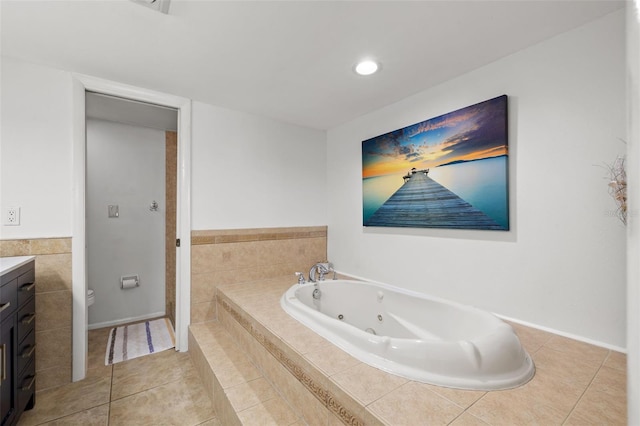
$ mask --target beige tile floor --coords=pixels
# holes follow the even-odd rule
[[[220,426],[213,407],[192,364],[189,354],[169,350],[108,366],[103,365],[109,328],[89,331],[88,375],[84,380],[37,393],[35,408],[24,413],[19,422],[19,426],[38,425],[186,425]]]
[[[626,425],[626,355],[548,333],[513,324],[523,344],[534,359],[537,369],[535,379],[518,389],[492,392],[461,391],[416,383],[385,374],[339,353],[337,358],[331,355],[336,349],[315,343],[316,335],[306,333],[310,340],[303,338],[297,324],[271,311],[269,315],[272,328],[278,328],[279,321],[286,325],[293,325],[297,333],[291,333],[291,343],[299,343],[306,358],[327,372],[328,376],[388,424],[409,425],[423,424],[480,425]],[[108,328],[89,332],[88,376],[85,380],[37,393],[36,408],[23,414],[19,425],[199,425],[220,426],[219,421],[188,354],[171,350],[109,366],[103,366]]]

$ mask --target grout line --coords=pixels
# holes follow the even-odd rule
[[[447,425],[451,425],[452,424],[462,416],[466,411],[466,409],[465,409],[461,412],[454,418],[449,422],[448,421]],[[479,420],[483,421],[480,419],[479,419]]]
[[[64,419],[71,416],[91,410],[106,404],[111,404],[109,403],[103,403],[97,405],[76,411],[75,411],[61,415],[58,417],[50,418],[46,418],[45,416],[45,420],[42,420],[35,424],[33,425],[35,426],[39,426],[49,424],[56,421]]]
[[[112,399],[113,387],[114,369],[114,365],[112,364],[110,365],[111,371],[110,384],[109,397],[107,415],[107,426],[109,426],[110,420],[111,403]],[[108,342],[108,338],[107,336],[107,340]]]
[[[111,369],[111,376],[110,385],[109,400],[109,404],[111,404],[113,391],[113,387],[114,371],[114,365],[112,364],[110,365]]]
[[[179,378],[158,384],[148,388],[146,388],[130,394],[114,399],[110,399],[110,403],[122,400],[148,391],[180,381],[180,380],[184,380],[184,377],[179,377]]]
[[[493,391],[486,391],[484,394],[471,404],[463,410],[463,411],[456,419],[461,416],[474,406],[480,401],[482,400]],[[475,415],[469,412],[468,414],[475,418],[476,418],[485,423],[489,425],[492,424],[482,418]],[[454,422],[452,420],[452,422],[450,424]],[[523,386],[525,385],[520,385]]]
[[[611,354],[611,350],[609,350],[607,356],[603,360],[598,368],[596,372],[589,382],[572,408],[564,419],[561,424],[564,425],[571,416],[576,409],[582,399],[591,386],[593,382],[600,372],[606,361]]]
[[[212,417],[201,422],[194,426],[200,426],[213,420],[217,420],[218,422],[220,421],[217,415],[217,412],[215,416],[214,414],[214,417]],[[215,413],[215,410],[214,411]]]

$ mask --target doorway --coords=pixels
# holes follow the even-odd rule
[[[88,339],[87,272],[87,231],[85,215],[87,194],[86,177],[86,108],[85,95],[87,91],[176,109],[178,113],[177,139],[176,144],[177,161],[176,172],[175,235],[178,240],[190,241],[190,204],[191,102],[187,99],[83,75],[74,75],[73,82],[73,165],[74,205],[72,247],[73,302],[72,377],[73,381],[81,380],[86,376]],[[176,350],[188,351],[188,326],[190,322],[190,244],[186,243],[174,249],[175,259],[175,314]]]
[[[175,229],[176,211],[177,113],[176,109],[90,92],[86,92],[86,199],[87,271],[89,299],[88,329],[110,327],[165,316],[175,320]]]

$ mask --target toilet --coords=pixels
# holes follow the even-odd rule
[[[88,289],[87,294],[87,306],[90,306],[94,304],[95,302],[95,297],[94,290],[92,289]]]

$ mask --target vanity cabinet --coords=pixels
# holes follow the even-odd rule
[[[16,424],[24,410],[32,409],[35,404],[35,269],[35,261],[33,256],[10,258],[1,258],[0,313],[0,421],[2,426]]]

